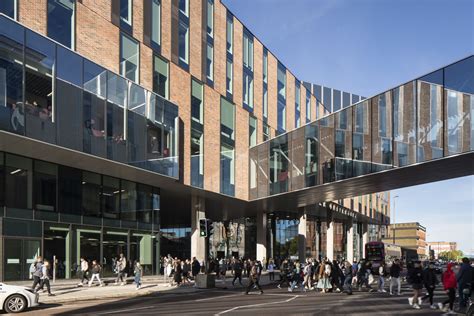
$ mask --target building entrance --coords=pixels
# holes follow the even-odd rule
[[[4,281],[19,280],[29,280],[29,272],[30,266],[40,254],[41,241],[34,239],[26,239],[7,238],[3,239],[4,245]]]
[[[70,234],[69,227],[63,227],[49,226],[45,228],[44,235],[44,259],[46,259],[50,262],[54,272],[56,278],[61,279],[66,278],[70,278],[71,272],[70,249]]]

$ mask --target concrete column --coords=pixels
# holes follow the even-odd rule
[[[366,253],[365,246],[369,239],[368,238],[368,223],[362,223],[362,248],[363,257],[366,258]]]
[[[352,263],[354,259],[354,237],[353,222],[351,219],[348,223],[347,236],[346,240],[347,244],[347,248],[346,246],[347,252],[347,262],[348,260],[351,264]]]
[[[191,258],[195,256],[200,263],[205,259],[205,242],[206,238],[200,236],[199,225],[199,219],[206,218],[205,213],[205,202],[204,198],[199,197],[195,196],[192,196],[192,200],[191,211],[192,212],[191,217],[192,222],[191,223],[192,230],[191,241]]]
[[[266,258],[267,254],[267,214],[260,210],[257,213],[257,243],[256,256],[256,260],[261,260],[261,261]]]
[[[332,218],[331,212],[332,211],[328,210],[327,223],[327,238],[326,245],[327,253],[326,255],[328,259],[332,261],[334,258],[334,222]]]
[[[298,230],[298,253],[299,261],[302,262],[306,260],[306,248],[307,226],[307,218],[306,213],[304,208],[303,208],[300,214],[301,215],[299,219]]]

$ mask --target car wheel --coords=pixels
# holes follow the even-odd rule
[[[24,296],[17,294],[16,294],[9,296],[5,301],[4,306],[4,310],[8,313],[19,313],[25,310],[27,306],[27,301]]]

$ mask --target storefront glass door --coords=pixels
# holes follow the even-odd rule
[[[29,267],[40,254],[41,241],[39,240],[16,239],[10,238],[4,238],[4,253],[5,257],[4,264],[4,281],[21,280],[29,280]]]

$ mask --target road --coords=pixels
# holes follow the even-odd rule
[[[33,316],[52,315],[127,315],[131,314],[140,315],[245,315],[251,314],[274,315],[403,315],[440,315],[444,312],[429,309],[428,305],[424,304],[421,310],[415,310],[408,305],[409,288],[404,287],[404,294],[400,296],[390,296],[386,293],[372,293],[355,291],[351,296],[345,294],[331,293],[302,292],[297,290],[291,293],[284,289],[278,289],[273,286],[265,286],[263,296],[255,292],[245,296],[242,288],[202,290],[191,293],[155,293],[150,295],[120,300],[97,300],[60,305],[44,305],[23,315]],[[438,289],[435,296],[435,303],[445,299],[445,293]]]

